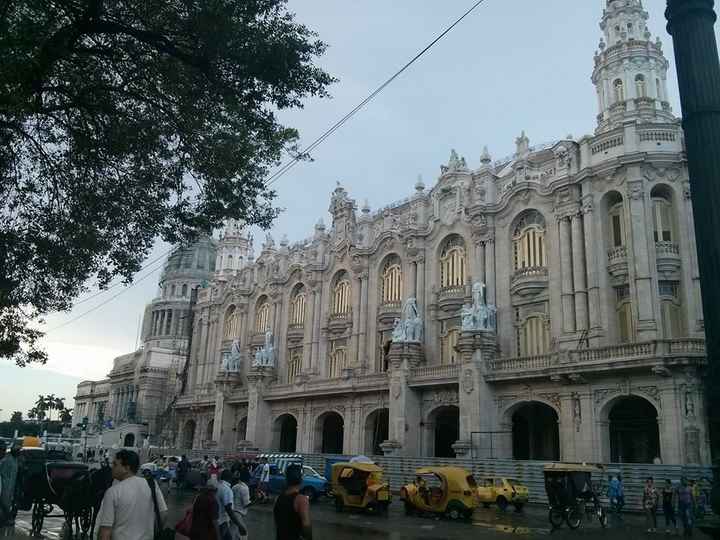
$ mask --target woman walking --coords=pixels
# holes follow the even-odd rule
[[[657,528],[657,518],[658,492],[654,485],[654,481],[652,477],[647,477],[646,484],[643,493],[643,507],[645,512],[647,529],[648,532],[655,532]]]
[[[193,503],[192,516],[192,523],[190,533],[190,540],[220,540],[219,523],[218,525],[219,511],[216,494],[218,489],[218,481],[214,478],[210,478]]]
[[[675,508],[676,491],[672,484],[671,480],[667,479],[664,487],[662,491],[663,512],[665,519],[666,533],[670,534],[670,525],[672,524],[676,534],[678,530]]]

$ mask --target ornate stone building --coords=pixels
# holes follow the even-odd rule
[[[597,89],[599,110],[595,134],[532,146],[524,132],[517,140],[514,155],[494,161],[486,148],[472,167],[454,151],[429,190],[419,179],[410,197],[375,211],[357,204],[339,183],[330,198],[331,227],[319,221],[311,238],[292,244],[267,237],[256,260],[240,226],[231,223],[219,245],[215,279],[198,289],[185,391],[177,396],[165,436],[183,448],[257,448],[282,451],[550,459],[627,462],[709,463],[709,447],[700,377],[705,357],[699,278],[682,129],[667,100],[667,62],[659,40],[654,40],[646,26],[648,16],[639,0],[609,0],[600,24],[604,34],[595,57],[592,79]],[[496,324],[479,329],[466,326],[463,306],[475,302],[472,290],[481,291],[482,303],[496,306]],[[410,340],[392,339],[404,303],[414,297],[423,332]]]

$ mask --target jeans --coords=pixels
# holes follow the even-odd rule
[[[690,535],[692,531],[693,523],[692,509],[692,505],[684,503],[679,503],[679,511],[680,517],[682,522],[685,535]]]
[[[665,525],[668,529],[672,523],[674,528],[677,528],[677,520],[675,514],[675,510],[672,504],[663,504],[663,511],[665,519]]]

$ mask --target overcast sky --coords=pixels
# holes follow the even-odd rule
[[[431,187],[453,147],[475,168],[485,144],[496,159],[514,152],[514,140],[524,129],[533,144],[591,133],[595,127],[596,95],[590,79],[604,0],[488,0],[365,108],[312,153],[315,162],[299,164],[277,182],[278,206],[286,209],[272,230],[276,240],[286,233],[292,242],[310,236],[314,225],[321,216],[328,223],[329,195],[339,180],[360,205],[366,198],[374,209],[411,194],[419,173]],[[284,122],[299,129],[304,143],[308,144],[362,100],[475,2],[471,0],[420,1],[416,0],[323,0],[289,0],[289,7],[331,47],[319,63],[340,81],[331,88],[332,100],[311,100],[303,110],[282,113]],[[114,357],[135,349],[139,315],[157,291],[158,270],[110,302],[74,322],[65,324],[121,291],[120,287],[77,305],[73,312],[48,316],[46,344],[51,359],[34,380],[34,388],[27,388],[28,377],[13,366],[2,370],[3,381],[27,391],[0,394],[0,419],[16,409],[28,411],[37,393],[56,392],[72,400],[76,381],[105,377]],[[680,114],[671,41],[665,30],[664,0],[645,0],[651,32],[660,36],[671,65],[669,85],[671,106]],[[169,248],[159,243],[151,260]],[[51,382],[52,372],[68,375]]]

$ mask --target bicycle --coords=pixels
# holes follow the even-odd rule
[[[581,526],[583,519],[592,520],[595,515],[601,526],[606,529],[608,522],[608,517],[607,513],[598,500],[588,500],[581,498],[577,498],[574,505],[565,507],[551,506],[549,512],[549,520],[554,529],[561,528],[563,523],[567,523],[568,527],[573,530],[577,529]]]

